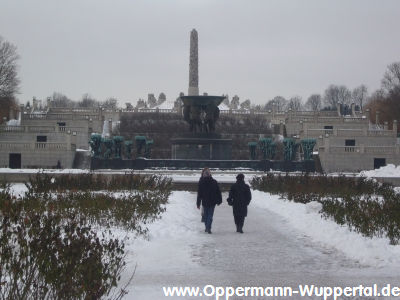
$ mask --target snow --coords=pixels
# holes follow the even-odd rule
[[[342,252],[348,257],[361,263],[377,267],[386,267],[395,265],[400,267],[400,245],[393,246],[389,244],[389,239],[385,238],[367,238],[358,233],[349,231],[348,227],[339,225],[332,220],[325,220],[319,213],[322,207],[320,203],[314,202],[305,205],[300,203],[296,203],[281,199],[276,195],[272,195],[258,191],[253,191],[254,204],[263,209],[267,209],[281,216],[287,220],[291,226],[295,228],[302,233],[312,238],[315,242],[323,244],[325,246],[332,247]]]
[[[222,103],[217,107],[221,110],[229,110],[230,108],[224,103]]]
[[[274,136],[274,140],[278,142],[283,142],[284,138],[284,136],[279,134]]]
[[[9,126],[19,126],[20,124],[20,120],[12,119],[6,122],[8,123],[5,123]]]
[[[5,123],[9,126],[20,126],[21,124],[21,118],[22,116],[20,110],[18,113],[18,119],[12,119],[6,122],[8,123]]]
[[[10,191],[13,196],[18,197],[22,197],[28,190],[24,183],[13,183],[11,186]],[[0,190],[1,191],[2,191],[1,187]]]
[[[103,126],[102,137],[108,137],[110,136],[109,121],[105,120],[104,119]]]
[[[195,206],[196,193],[185,191],[173,191],[162,218],[148,225],[150,238],[135,238],[134,234],[124,231],[114,230],[114,234],[123,240],[128,235],[126,242],[127,264],[121,278],[120,287],[126,284],[136,267],[135,276],[128,287],[129,293],[124,299],[162,299],[162,286],[203,286],[210,283],[219,286],[241,285],[256,286],[267,284],[279,286],[306,283],[332,285],[343,284],[356,286],[361,283],[380,283],[397,282],[400,274],[400,246],[391,246],[386,238],[365,238],[332,221],[320,218],[321,203],[313,202],[306,205],[292,202],[260,191],[252,191],[253,197],[245,224],[245,234],[241,235],[235,233],[231,208],[226,203],[227,193],[223,193],[224,203],[215,210],[212,235],[205,234],[199,211]],[[181,179],[196,182],[201,173],[176,172],[169,175],[175,180]],[[218,181],[233,181],[237,173],[233,171],[224,174],[213,172]],[[27,188],[22,184],[12,184],[13,193],[18,194],[25,192]]]
[[[173,109],[174,107],[174,101],[168,100],[165,101],[158,105],[152,108],[154,109],[158,108],[159,109]]]
[[[34,174],[38,173],[55,174],[79,174],[90,173],[90,170],[86,169],[18,169],[4,168],[0,168],[0,174],[5,173],[19,173]]]
[[[277,285],[290,285],[305,282],[316,284],[332,285],[341,283],[357,285],[361,282],[385,283],[398,280],[400,264],[400,246],[389,246],[387,239],[367,239],[331,221],[322,219],[318,213],[321,208],[319,203],[313,202],[306,205],[289,202],[266,193],[253,190],[253,198],[245,224],[245,235],[238,235],[234,232],[231,209],[225,203],[215,209],[213,227],[213,234],[210,236],[204,233],[199,213],[195,206],[196,193],[176,192],[172,194],[166,211],[161,219],[149,226],[150,236],[149,240],[138,239],[126,245],[129,252],[128,266],[122,276],[121,284],[126,283],[136,264],[137,268],[133,282],[128,288],[129,292],[126,299],[161,299],[161,286],[200,286],[211,283],[216,286],[243,285],[257,286],[266,282]]]
[[[389,164],[387,165],[378,169],[366,171],[361,171],[359,174],[359,176],[366,177],[400,177],[400,166],[396,166],[392,164]]]

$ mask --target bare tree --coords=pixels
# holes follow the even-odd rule
[[[321,108],[322,103],[322,99],[320,94],[312,94],[307,100],[306,105],[305,103],[306,108],[310,109],[312,111],[319,111]]]
[[[162,91],[159,95],[157,105],[159,105],[166,101],[166,96]]]
[[[148,96],[147,105],[148,103],[149,108],[153,108],[153,107],[157,106],[157,100],[154,95],[155,94],[149,93]]]
[[[16,50],[17,50],[16,46],[6,41],[0,36],[0,97],[13,98],[19,89],[19,85],[20,81],[18,77],[17,72],[18,67],[17,65],[17,61],[19,57]]]
[[[281,96],[277,96],[270,100],[269,100],[265,106],[266,111],[267,110],[270,110],[283,111],[286,107],[288,101],[283,97]]]
[[[141,108],[147,108],[147,104],[144,100],[144,99],[139,98],[136,105],[136,108],[140,109]]]
[[[387,69],[382,80],[382,87],[385,91],[385,92],[389,93],[396,90],[400,90],[400,62],[395,62],[389,65],[388,65]]]
[[[102,107],[112,109],[116,109],[118,106],[118,100],[115,98],[111,97],[107,99],[101,103],[101,105]]]
[[[252,104],[251,107],[253,110],[257,111],[261,111],[262,110],[262,106],[260,104],[254,105],[256,104]]]
[[[225,104],[228,108],[230,106],[229,99],[229,95],[227,94],[228,95],[223,95],[221,96],[225,96],[225,97],[222,103]]]
[[[73,107],[77,104],[75,102],[70,99],[65,95],[61,93],[57,92],[53,92],[52,96],[48,97],[51,99],[51,106],[54,107]]]
[[[233,109],[238,109],[239,105],[239,98],[240,100],[239,96],[235,95],[232,99],[230,104],[230,108]]]
[[[98,107],[100,103],[94,98],[89,94],[87,93],[82,96],[82,100],[78,102],[78,107],[89,108]]]
[[[297,111],[301,110],[302,104],[302,98],[299,96],[295,96],[291,98],[290,99],[287,105],[287,109],[291,109],[293,111]]]
[[[240,104],[240,108],[243,110],[246,109],[250,109],[251,103],[252,102],[248,99],[246,100]]]
[[[362,111],[363,105],[367,102],[368,94],[368,90],[366,86],[362,84],[358,87],[354,88],[354,89],[352,92],[352,100],[355,104],[359,106]]]
[[[3,121],[5,117],[6,120],[9,120],[11,110],[17,111],[18,109],[18,104],[15,98],[7,97],[0,97],[0,125]]]
[[[332,108],[336,108],[338,103],[339,104],[350,104],[351,97],[351,93],[349,89],[345,86],[331,85],[325,90],[324,99],[324,101],[326,105]]]

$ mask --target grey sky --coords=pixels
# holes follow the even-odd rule
[[[147,99],[147,94],[165,92],[168,99],[175,99],[181,90],[187,94],[189,51],[189,36],[192,28],[196,28],[199,34],[200,93],[239,95],[242,101],[248,98],[254,103],[264,103],[278,94],[288,98],[297,94],[306,99],[311,93],[322,93],[329,84],[343,84],[353,88],[363,83],[372,91],[380,87],[380,81],[388,64],[400,60],[400,40],[397,36],[400,13],[400,0],[337,0],[333,1],[317,0],[277,1],[261,0],[147,0],[140,1],[125,0],[0,0],[0,35],[17,46],[20,55],[21,101],[25,102],[35,96],[41,99],[51,95],[53,91],[61,92],[73,99],[78,99],[86,92],[100,100],[113,96],[119,99],[120,103],[130,102],[135,103],[139,97]]]

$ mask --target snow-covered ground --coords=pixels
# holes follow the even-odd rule
[[[149,240],[131,237],[126,243],[127,257],[127,265],[119,284],[123,287],[132,274],[136,265],[136,272],[132,282],[128,287],[129,293],[125,299],[163,299],[162,286],[203,286],[210,284],[217,286],[294,286],[300,284],[355,286],[362,284],[374,284],[383,285],[388,283],[397,284],[400,273],[400,246],[391,246],[386,238],[365,238],[330,220],[323,219],[318,212],[320,208],[319,203],[310,203],[306,205],[290,202],[260,191],[252,191],[253,197],[245,223],[243,235],[235,232],[231,207],[226,204],[227,193],[223,194],[224,203],[216,208],[211,236],[205,233],[203,225],[200,221],[200,213],[195,206],[196,192],[174,191],[170,196],[166,211],[159,220],[149,225]],[[13,190],[16,195],[27,190],[23,184],[13,184]],[[219,179],[234,180],[235,173],[224,175]],[[193,181],[198,181],[198,173],[191,177]],[[115,232],[123,238],[126,232]]]
[[[43,173],[47,173],[70,174],[77,174],[90,173],[90,169],[26,169],[28,168],[21,169],[1,168],[0,169],[0,174],[5,173],[22,173],[33,174],[43,172]]]
[[[387,166],[382,167],[378,169],[373,170],[365,171],[360,172],[359,176],[370,177],[400,177],[400,166],[396,166],[392,164],[388,164]]]
[[[182,173],[190,176],[198,176],[201,172],[201,170],[187,170],[157,169],[138,170],[128,169],[122,169],[118,170],[114,169],[105,169],[92,171],[88,169],[22,169],[0,168],[0,173],[35,173],[39,172],[50,173],[90,173],[88,172],[97,173],[104,173],[123,174],[132,172],[136,173],[151,174],[158,174],[180,176]],[[376,177],[400,177],[400,165],[396,166],[392,164],[387,164],[389,165],[373,170],[366,170],[359,173],[329,173],[330,176],[346,175],[351,176]],[[239,169],[225,170],[221,170],[215,169],[211,171],[219,176],[227,174],[231,175],[241,172],[252,175],[262,175],[266,172],[258,171],[254,171],[247,169],[237,168]],[[286,172],[273,171],[276,173],[286,174]],[[77,149],[77,151],[90,151],[83,149]],[[301,172],[292,172],[289,174],[296,174]]]
[[[175,191],[172,195],[162,219],[150,225],[150,237],[148,241],[142,239],[130,240],[126,247],[129,249],[128,264],[121,283],[126,282],[137,264],[136,272],[126,299],[162,299],[162,286],[203,286],[210,284],[221,286],[258,286],[271,285],[282,286],[286,285],[293,286],[304,283],[333,286],[337,285],[382,284],[398,282],[400,271],[400,246],[390,246],[388,240],[381,238],[367,239],[331,221],[322,219],[318,213],[319,205],[312,203],[305,205],[293,203],[259,191],[253,191],[253,198],[245,224],[245,235],[235,233],[231,209],[225,202],[215,210],[212,236],[204,233],[199,213],[195,206],[196,193]],[[223,194],[225,200],[228,194]]]

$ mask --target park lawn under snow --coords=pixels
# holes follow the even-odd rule
[[[128,287],[129,292],[127,299],[140,299],[140,295],[150,296],[155,285],[161,284],[166,275],[180,276],[183,285],[186,279],[203,273],[204,271],[193,256],[193,246],[207,243],[208,236],[204,234],[198,211],[195,207],[196,194],[192,192],[174,191],[170,196],[166,212],[162,214],[160,219],[148,225],[149,231],[149,239],[135,238],[135,235],[125,231],[115,230],[114,234],[123,240],[128,234],[129,238],[126,242],[127,262],[126,269],[123,273],[120,285],[124,286],[137,266],[136,274],[132,283]],[[347,257],[368,266],[381,269],[400,267],[400,245],[393,246],[389,244],[389,240],[385,238],[367,238],[357,233],[350,231],[347,226],[340,226],[333,221],[322,218],[319,212],[321,205],[315,201],[308,204],[295,203],[268,193],[253,190],[252,209],[269,211],[277,215],[295,230],[296,234],[308,236],[313,243],[326,247],[336,249]],[[12,189],[14,194],[20,194],[26,192],[26,187],[22,184],[13,184]],[[154,293],[155,300],[158,294]],[[246,240],[246,234],[242,237]],[[268,247],[268,241],[264,247]],[[224,201],[223,205],[227,205]]]
[[[350,231],[347,225],[340,225],[332,220],[323,218],[319,212],[322,208],[321,204],[317,202],[311,202],[307,204],[297,203],[280,198],[280,196],[258,191],[253,191],[253,204],[262,209],[267,209],[283,217],[295,228],[300,232],[308,236],[317,243],[321,243],[325,246],[332,247],[342,252],[348,257],[358,261],[363,264],[379,267],[393,266],[393,264],[400,267],[400,245],[389,245],[389,239],[376,237],[372,238],[364,237],[358,233]]]
[[[336,248],[350,258],[357,260],[368,265],[377,266],[382,266],[394,264],[400,267],[400,245],[390,245],[388,239],[375,237],[371,238],[364,237],[360,234],[350,231],[346,225],[340,225],[329,219],[322,218],[319,212],[321,208],[321,203],[313,202],[306,204],[296,203],[281,198],[277,195],[273,195],[264,192],[252,190],[253,198],[251,205],[259,208],[268,210],[279,215],[288,221],[290,225],[301,233],[306,235],[316,242],[321,243],[327,246]],[[195,225],[198,223],[198,214],[189,209],[195,204],[189,199],[193,197],[193,193],[181,191],[174,191],[170,197],[166,212],[162,215],[160,219],[149,225],[150,241],[135,241],[135,246],[143,245],[164,239],[181,239],[199,235]],[[20,195],[26,192],[26,188],[24,184],[12,184],[12,191],[14,195]]]

